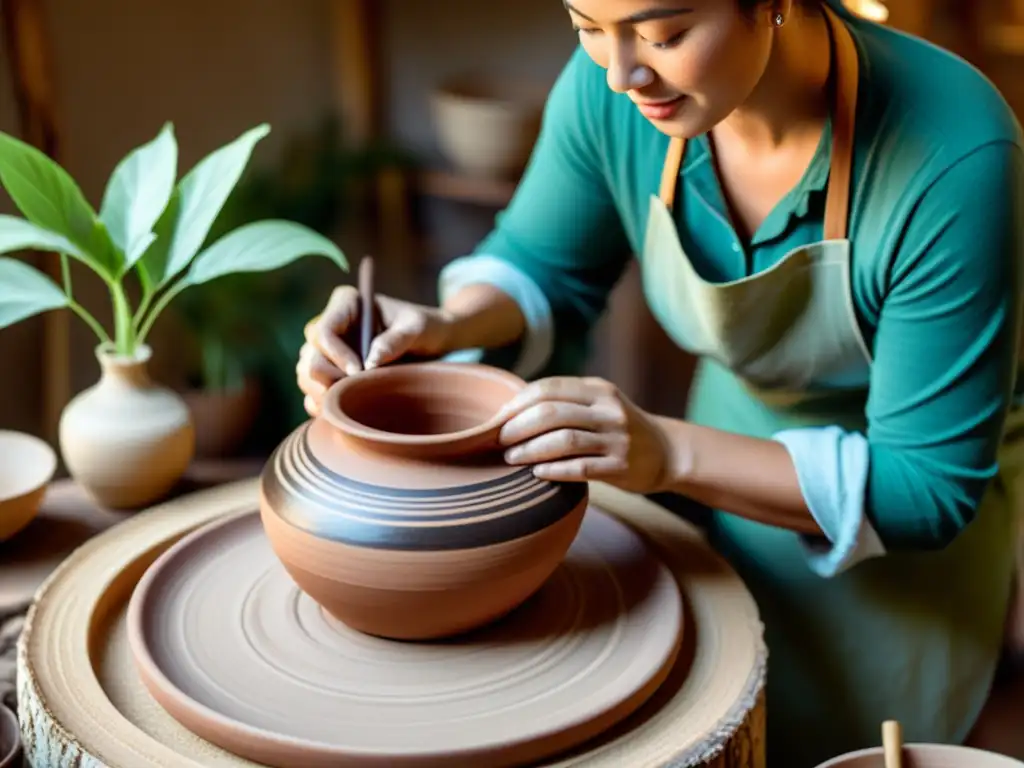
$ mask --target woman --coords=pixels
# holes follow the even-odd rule
[[[803,768],[850,749],[878,744],[880,721],[898,717],[909,740],[961,742],[973,725],[993,677],[1009,595],[1016,521],[1011,414],[1017,365],[1024,172],[1020,127],[995,89],[969,65],[939,49],[815,0],[573,0],[564,4],[581,42],[550,95],[542,132],[516,197],[477,252],[445,268],[439,309],[382,298],[387,329],[374,342],[368,366],[418,355],[477,354],[535,380],[506,413],[507,460],[551,479],[598,479],[637,493],[677,493],[715,509],[708,534],[749,585],[761,608],[770,653],[768,691],[770,766]],[[586,356],[586,338],[632,253],[640,260],[648,305],[679,346],[701,357],[685,421],[645,413],[607,382],[574,376]],[[339,338],[357,311],[352,288],[338,288],[322,317],[309,327],[297,374],[312,414],[327,385],[359,367]]]

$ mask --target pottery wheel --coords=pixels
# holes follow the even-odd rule
[[[142,684],[129,646],[127,614],[129,600],[154,560],[203,525],[250,513],[259,501],[258,481],[245,481],[181,497],[125,520],[110,530],[94,537],[63,562],[38,591],[18,644],[18,704],[27,759],[36,768],[259,768],[259,764],[214,745],[173,719]],[[756,604],[738,576],[711,547],[696,528],[650,501],[599,483],[591,483],[591,505],[635,530],[672,574],[682,594],[685,613],[684,643],[666,680],[635,713],[587,741],[535,764],[556,768],[764,768],[766,650]],[[509,722],[509,734],[516,735],[517,723]]]
[[[292,582],[271,549],[257,514],[246,514],[204,527],[179,542],[154,563],[136,590],[129,609],[129,635],[145,683],[169,713],[200,736],[232,752],[269,765],[488,765],[521,764],[585,741],[636,710],[665,679],[679,649],[683,620],[682,600],[673,576],[628,526],[591,507],[565,561],[535,596],[500,622],[453,640],[427,643],[398,642],[364,635],[334,620]]]

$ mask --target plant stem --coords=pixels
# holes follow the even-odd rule
[[[143,318],[151,303],[154,293],[153,291],[148,290],[144,290],[140,304],[133,318],[133,327],[137,333]]]
[[[168,289],[161,297],[151,311],[139,331],[137,336],[136,343],[141,344],[144,342],[153,325],[160,314],[173,299],[182,291],[190,285],[187,276],[182,278]]]
[[[99,339],[103,343],[109,344],[111,341],[109,336],[98,321],[79,304],[75,301],[69,298],[68,307],[85,322],[89,326]]]
[[[64,290],[70,301],[72,298],[72,283],[70,271],[69,258],[67,254],[62,252],[60,253],[61,269]]]
[[[111,339],[103,327],[84,307],[74,300],[72,282],[70,271],[69,256],[61,251],[60,257],[63,288],[68,300],[67,306],[71,310],[89,326],[101,343],[109,344]]]
[[[224,347],[223,343],[216,335],[217,334],[204,334],[201,341],[203,361],[203,374],[204,384],[207,389],[217,391],[225,388],[225,373],[224,368],[225,360]]]
[[[115,341],[116,349],[119,354],[129,355],[133,352],[136,342],[131,309],[121,281],[110,282],[110,290],[114,307]]]

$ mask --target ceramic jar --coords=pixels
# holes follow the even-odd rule
[[[20,768],[23,760],[23,750],[20,735],[19,721],[12,711],[0,702],[0,768]]]
[[[95,351],[102,371],[98,383],[75,396],[63,410],[59,427],[59,439],[62,456],[71,477],[100,504],[111,509],[141,508],[164,498],[181,478],[193,457],[195,441],[193,425],[185,401],[172,390],[159,385],[150,378],[147,367],[152,354],[149,346],[141,346],[133,357],[120,356],[104,344]]]
[[[510,179],[521,173],[529,158],[540,129],[547,88],[535,85],[496,79],[490,80],[474,77],[447,82],[432,93],[431,114],[440,147],[451,163],[461,172],[474,177],[490,179]]]
[[[249,434],[258,415],[261,401],[261,390],[257,379],[246,379],[242,385],[235,389],[222,390],[210,389],[190,389],[181,393],[190,413],[196,433],[195,455],[199,459],[223,459],[235,456]]]
[[[364,633],[397,639],[424,640],[454,635],[485,625],[512,611],[537,591],[559,565],[578,532],[589,499],[586,483],[556,483],[535,478],[530,468],[505,464],[497,437],[501,426],[496,412],[526,384],[510,373],[487,366],[433,361],[385,367],[340,380],[325,395],[319,417],[300,426],[276,449],[261,476],[261,518],[272,548],[298,586],[337,620]]]
[[[904,744],[901,749],[903,764],[909,768],[1021,768],[1022,764],[1019,760],[992,752],[962,746],[938,744]],[[884,748],[878,747],[865,749],[845,754],[820,764],[815,768],[879,768],[887,763]]]

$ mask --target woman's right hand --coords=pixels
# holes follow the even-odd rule
[[[335,288],[324,311],[305,326],[305,339],[296,368],[298,386],[305,396],[304,404],[307,412],[314,417],[319,413],[320,402],[327,389],[339,379],[363,370],[359,354],[344,339],[359,327],[360,297],[356,287],[347,285]],[[454,319],[442,309],[420,305],[378,294],[376,299],[384,329],[372,342],[366,363],[367,369],[396,361],[403,356],[436,357],[448,353]]]

